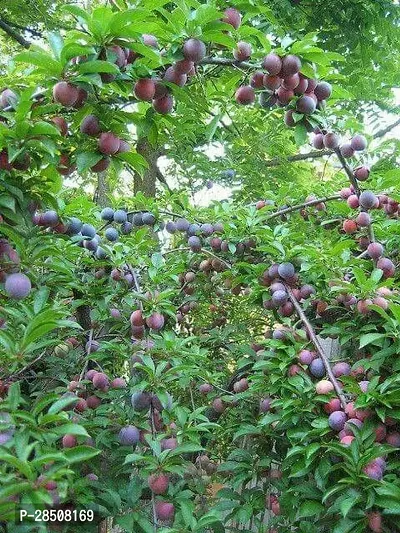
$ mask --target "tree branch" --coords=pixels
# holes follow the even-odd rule
[[[244,67],[250,69],[254,69],[261,68],[261,64],[252,63],[244,61],[238,61],[234,59],[218,57],[214,57],[208,56],[203,59],[200,63],[202,65],[215,65],[237,67]]]
[[[400,118],[385,128],[382,129],[377,132],[373,135],[373,139],[376,139],[384,136],[394,128],[399,125],[400,125]]]
[[[336,151],[332,150],[317,150],[302,154],[296,154],[296,155],[283,158],[275,158],[265,162],[264,165],[267,167],[271,167],[278,166],[284,163],[288,162],[292,162],[301,161],[309,159],[315,159],[332,154]],[[372,137],[374,140],[380,138],[384,136],[389,132],[396,127],[400,125],[400,118],[391,124],[375,133]]]
[[[5,23],[14,28],[17,28],[25,32],[29,32],[32,35],[37,37],[41,37],[43,36],[42,32],[39,31],[32,28],[27,27],[11,22],[10,21],[3,18],[4,23]]]
[[[267,220],[298,210],[308,207],[312,206],[329,201],[334,200],[340,199],[340,195],[336,194],[331,196],[317,199],[306,202],[282,209],[267,216]]]
[[[339,385],[337,380],[333,374],[330,363],[319,341],[311,324],[307,318],[302,308],[299,303],[294,296],[291,288],[286,284],[285,285],[286,289],[288,293],[290,299],[299,317],[305,326],[310,338],[313,343],[318,354],[322,360],[324,364],[326,371],[338,397],[340,399],[343,409],[347,408],[346,407],[346,400]]]
[[[0,19],[0,28],[8,35],[13,39],[16,41],[25,48],[29,48],[31,44],[29,41],[28,41],[21,35],[2,19]]]
[[[279,166],[280,165],[287,162],[291,162],[304,161],[304,160],[320,158],[320,157],[332,155],[335,152],[332,150],[319,150],[317,151],[313,151],[302,154],[298,154],[291,156],[283,158],[275,158],[264,162],[264,166],[269,167]]]

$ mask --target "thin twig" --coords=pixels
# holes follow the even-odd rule
[[[44,352],[42,353],[32,361],[23,367],[22,369],[15,373],[10,375],[7,379],[9,379],[19,375],[23,373],[27,370],[33,366],[40,360],[41,360],[46,353],[47,352]]]

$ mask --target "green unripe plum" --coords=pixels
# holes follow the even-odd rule
[[[64,343],[57,345],[54,350],[55,355],[58,357],[64,357],[69,353],[70,347],[68,344]]]

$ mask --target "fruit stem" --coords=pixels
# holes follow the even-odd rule
[[[302,308],[299,303],[294,296],[291,288],[286,284],[285,285],[286,289],[288,293],[290,299],[295,309],[306,328],[311,340],[324,364],[325,368],[330,380],[332,383],[343,408],[344,410],[347,405],[345,398],[342,392],[337,380],[333,374],[331,366],[329,361],[319,341],[311,324],[307,318]]]

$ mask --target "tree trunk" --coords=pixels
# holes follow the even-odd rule
[[[95,192],[93,201],[100,207],[105,207],[109,205],[109,192],[110,194],[109,186],[107,178],[107,172],[100,172],[98,175],[97,187]]]
[[[158,172],[157,161],[159,157],[159,148],[151,145],[147,138],[143,137],[138,139],[137,146],[137,152],[144,157],[148,164],[148,168],[145,169],[143,174],[141,177],[136,171],[134,177],[134,194],[140,192],[147,196],[154,197],[156,193],[156,184]]]

